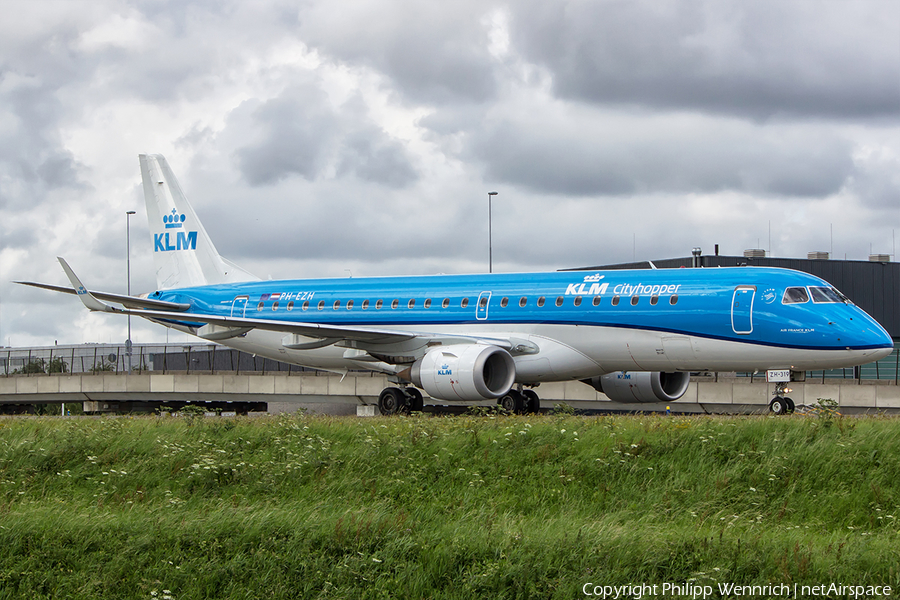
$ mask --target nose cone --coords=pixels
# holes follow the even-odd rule
[[[893,340],[887,332],[887,331],[881,328],[881,335],[875,336],[881,341],[877,342],[883,347],[873,350],[872,359],[874,361],[879,360],[888,356],[894,351],[894,344]]]
[[[894,348],[894,342],[886,330],[876,321],[862,310],[857,308],[853,319],[844,323],[844,335],[848,347],[858,350],[870,361],[875,361],[886,357],[891,354]]]

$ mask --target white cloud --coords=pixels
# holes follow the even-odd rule
[[[264,277],[368,275],[484,271],[487,263],[487,190],[494,190],[494,269],[524,271],[685,255],[693,245],[732,254],[768,241],[771,221],[773,251],[795,257],[833,244],[835,256],[864,259],[869,250],[890,252],[897,222],[900,97],[898,90],[900,21],[895,2],[653,2],[653,11],[639,3],[365,2],[271,2],[7,2],[0,38],[0,341],[36,343],[124,340],[125,321],[85,313],[76,299],[10,284],[13,278],[65,283],[55,257],[63,254],[92,287],[123,292],[125,210],[139,210],[132,222],[133,290],[153,288],[149,235],[143,216],[137,153],[163,152],[223,254]],[[135,340],[165,340],[163,329],[135,320]]]

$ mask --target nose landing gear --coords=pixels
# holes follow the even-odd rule
[[[775,396],[769,404],[769,409],[773,414],[777,415],[792,414],[795,410],[795,405],[792,399],[784,395],[792,390],[787,387],[788,383],[784,382],[782,383],[776,383]]]

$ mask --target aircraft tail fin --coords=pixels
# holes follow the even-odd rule
[[[259,279],[219,255],[213,243],[184,194],[177,180],[164,157],[158,154],[150,155],[140,154],[140,159],[143,188],[153,246],[154,264],[156,271],[158,289],[165,289],[231,282],[254,280]]]

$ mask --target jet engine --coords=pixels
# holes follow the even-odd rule
[[[690,377],[688,372],[619,372],[591,378],[582,381],[607,396],[614,401],[625,403],[648,402],[670,402],[678,399],[686,392]]]
[[[416,385],[422,388],[432,397],[446,400],[477,401],[499,398],[510,390],[515,380],[515,363],[509,352],[496,346],[478,344],[459,344],[434,348],[411,366],[408,377]]]

